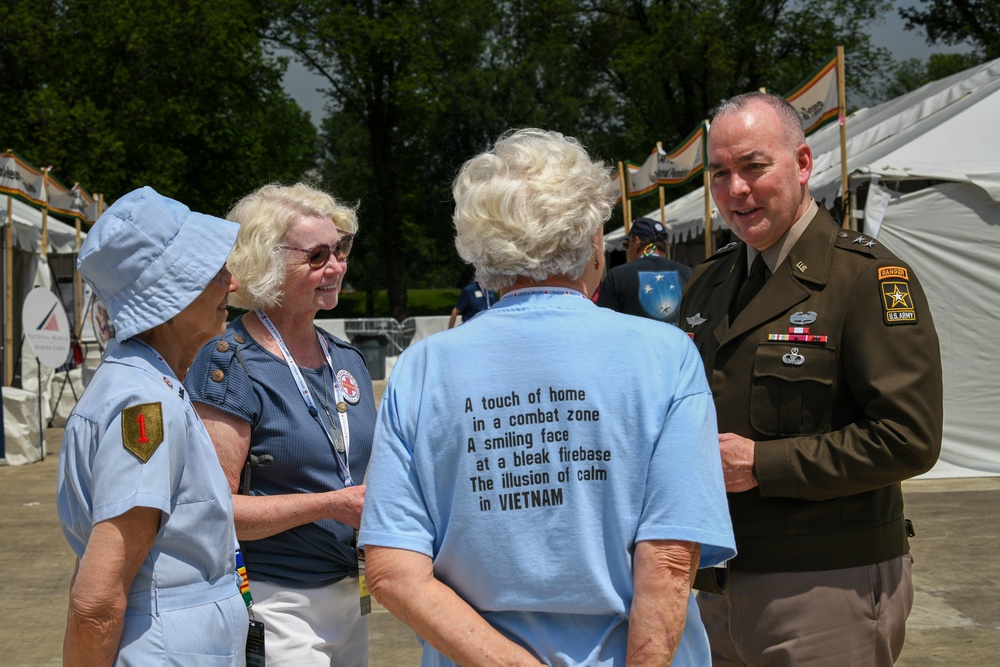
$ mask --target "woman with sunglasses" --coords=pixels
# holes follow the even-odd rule
[[[225,335],[212,340],[202,349],[188,373],[186,386],[213,440],[232,492],[236,528],[245,560],[256,619],[264,623],[267,665],[367,665],[368,621],[360,612],[356,535],[365,495],[364,478],[370,455],[376,412],[370,377],[359,350],[314,326],[316,312],[336,307],[357,225],[356,211],[308,185],[279,186],[272,183],[245,196],[227,217],[241,226],[228,266],[242,284],[230,302],[249,311],[229,324]]]

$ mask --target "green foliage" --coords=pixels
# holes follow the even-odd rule
[[[894,98],[916,89],[926,84],[962,71],[974,66],[980,62],[980,58],[975,54],[959,54],[931,54],[926,62],[915,58],[906,60],[897,64],[893,68],[891,77],[884,90],[885,97]]]
[[[951,45],[968,43],[974,46],[981,60],[990,60],[1000,57],[1000,4],[994,0],[921,0],[921,7],[901,8],[898,13],[906,22],[906,29],[912,30],[919,28],[924,31],[930,44],[941,43]]]
[[[596,155],[611,163],[644,157],[656,141],[671,149],[697,127],[721,99],[761,87],[784,94],[833,55],[838,44],[846,46],[849,99],[877,99],[887,71],[895,71],[901,85],[915,84],[959,62],[932,59],[926,70],[910,63],[891,70],[888,52],[870,42],[866,29],[892,6],[887,0],[419,0],[9,0],[0,7],[0,102],[7,116],[2,138],[32,162],[55,165],[60,178],[115,197],[139,184],[150,184],[203,210],[220,213],[241,195],[265,181],[298,179],[319,152],[317,176],[340,198],[359,204],[360,229],[349,277],[361,293],[344,297],[367,315],[365,302],[381,313],[381,294],[387,294],[387,312],[400,320],[420,309],[414,288],[460,287],[465,269],[453,248],[451,183],[459,166],[509,128],[539,126],[577,137]],[[267,54],[285,48],[326,81],[327,109],[319,141],[307,116],[280,90],[284,62]],[[955,2],[988,13],[986,2]]]
[[[138,186],[149,185],[200,210],[221,214],[238,198],[264,181],[297,179],[314,164],[316,133],[307,116],[281,89],[282,64],[264,56],[257,33],[259,18],[250,0],[214,2],[207,0],[14,0],[0,12],[0,105],[17,109],[3,127],[8,143],[35,164],[53,164],[63,181],[78,182],[111,200]]]

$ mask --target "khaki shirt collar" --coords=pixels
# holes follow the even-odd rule
[[[786,258],[789,253],[818,212],[818,205],[813,199],[810,205],[800,218],[780,237],[778,241],[761,253],[747,244],[747,272],[749,273],[752,263],[758,254],[763,254],[764,261],[772,275],[775,270]]]

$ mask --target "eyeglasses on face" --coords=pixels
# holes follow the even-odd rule
[[[334,245],[324,243],[318,244],[307,249],[284,245],[279,246],[283,249],[305,253],[307,262],[311,269],[324,268],[332,255],[337,261],[343,261],[347,259],[353,247],[354,233],[344,233]]]

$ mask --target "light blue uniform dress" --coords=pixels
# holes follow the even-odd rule
[[[116,665],[199,666],[245,665],[244,651],[249,620],[235,571],[233,510],[230,491],[209,436],[173,372],[152,348],[134,338],[121,343],[111,342],[103,362],[67,422],[59,463],[58,509],[65,536],[78,557],[82,557],[94,525],[138,507],[157,508],[161,513],[160,530],[131,587]],[[148,439],[156,441],[156,407],[135,408],[159,404],[162,417],[162,441],[145,461],[124,446],[123,429],[148,429]],[[122,424],[123,413],[129,421],[150,420],[139,424]]]
[[[435,575],[479,611],[494,627],[550,665],[624,665],[633,588],[633,554],[637,541],[668,539],[700,543],[702,567],[732,558],[735,548],[722,475],[713,402],[696,348],[678,328],[596,307],[580,293],[551,294],[528,291],[508,295],[463,326],[429,337],[405,350],[393,369],[379,413],[359,542],[415,551],[432,557]],[[703,667],[710,664],[709,645],[694,599],[690,595],[686,625],[673,665]],[[422,665],[454,664],[425,644]]]

